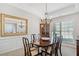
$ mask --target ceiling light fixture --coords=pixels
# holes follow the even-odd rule
[[[42,20],[40,21],[43,21],[47,23],[50,23],[52,19],[52,18],[53,17],[49,18],[47,10],[47,2],[45,5],[45,10],[44,17],[40,19]]]

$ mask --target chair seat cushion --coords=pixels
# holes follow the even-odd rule
[[[37,48],[33,47],[29,50],[31,50],[32,57],[33,56],[35,55],[39,53],[38,52]]]
[[[34,47],[31,47],[30,50],[33,51],[38,49]]]

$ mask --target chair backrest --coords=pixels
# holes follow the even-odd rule
[[[40,35],[38,34],[31,34],[31,42],[35,41],[36,40],[40,39]]]
[[[36,34],[31,34],[31,42],[34,42]]]
[[[22,39],[24,48],[24,52],[25,56],[28,55],[26,56],[31,56],[31,54],[29,42],[28,38],[23,37]]]
[[[56,37],[56,41],[55,45],[56,43],[56,48],[60,48],[62,43],[62,38],[60,37]]]
[[[41,37],[40,34],[36,34],[36,38],[38,41]]]

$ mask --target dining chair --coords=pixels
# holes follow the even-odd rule
[[[52,46],[48,46],[47,53],[50,53],[48,54],[46,55],[53,56],[55,55],[55,44],[50,45]]]
[[[59,51],[61,56],[62,56],[61,47],[62,42],[62,38],[61,38],[58,36],[57,35],[54,41],[53,41],[51,46],[49,46],[48,50],[47,50],[51,57],[53,55],[58,56],[58,51]]]
[[[61,47],[62,41],[62,37],[57,37],[55,49],[55,55],[58,56],[58,49],[59,51],[61,56],[62,56]]]
[[[23,42],[24,49],[24,53],[25,57],[27,54],[28,56],[32,54],[31,53],[29,45],[29,40],[26,38],[24,37],[22,38]]]
[[[33,42],[40,39],[40,34],[31,34],[31,43],[35,43]],[[32,47],[36,47],[32,44],[31,45]]]
[[[36,49],[31,48],[29,42],[28,38],[23,37],[22,39],[24,48],[24,55],[26,56],[30,56],[34,55],[34,56],[38,54],[38,50]],[[37,53],[36,54],[36,52],[37,52]]]
[[[41,48],[39,48],[37,46],[33,45],[34,41],[39,41],[41,37],[40,34],[31,34],[31,44],[32,42],[31,47],[35,47],[37,49],[38,49],[38,53],[40,53]]]
[[[31,41],[30,45],[31,47],[35,47],[33,44],[36,39],[36,34],[31,34]]]

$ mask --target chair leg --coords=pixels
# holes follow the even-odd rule
[[[59,49],[60,51],[60,55],[62,56],[61,48]]]
[[[24,56],[26,56],[26,50],[24,50]]]
[[[52,52],[51,50],[50,56],[52,56]]]
[[[55,52],[55,56],[58,56],[58,50],[56,48]]]
[[[26,56],[26,52],[24,55]]]
[[[38,49],[38,54],[39,52],[39,47]]]

